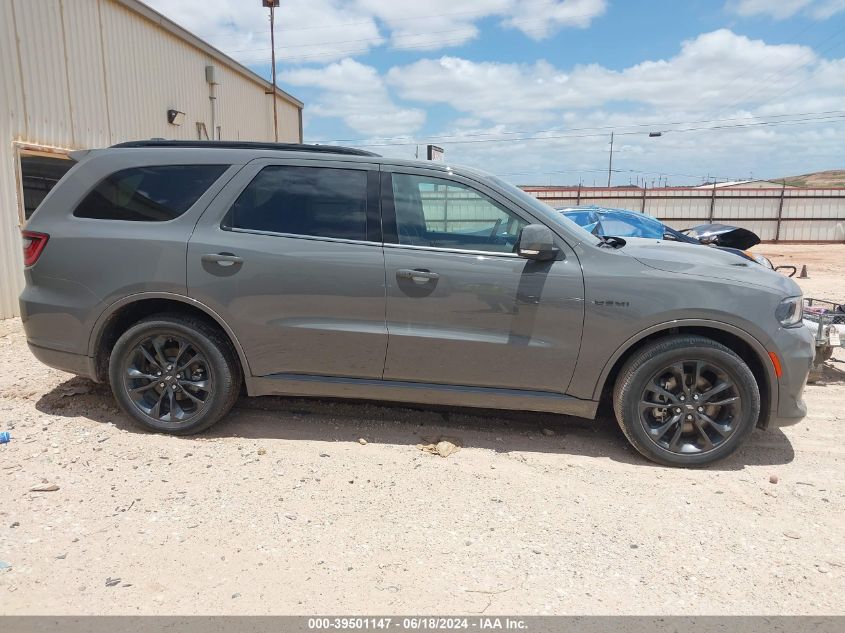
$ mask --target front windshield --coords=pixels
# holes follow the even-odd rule
[[[495,176],[487,177],[527,206],[546,223],[563,227],[565,231],[584,242],[591,244],[596,244],[596,237],[592,234],[556,210],[517,187]]]

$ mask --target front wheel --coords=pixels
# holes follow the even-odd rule
[[[700,466],[722,459],[735,451],[755,427],[760,411],[760,395],[756,379],[744,361],[727,347],[705,337],[688,335],[668,337],[651,343],[632,356],[621,370],[614,389],[614,410],[621,428],[632,445],[647,458],[664,465]]]
[[[238,397],[242,378],[239,364],[229,342],[215,329],[203,321],[188,316],[174,315],[157,315],[144,320],[129,328],[117,341],[110,356],[109,373],[112,390],[121,408],[135,420],[150,430],[178,435],[198,433],[210,427],[228,412]]]

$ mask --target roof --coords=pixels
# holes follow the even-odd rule
[[[207,149],[219,152],[232,162],[253,160],[259,158],[275,159],[280,158],[303,158],[302,153],[333,154],[343,157],[343,162],[384,165],[394,167],[420,168],[446,175],[455,174],[492,184],[498,179],[485,171],[470,167],[434,161],[385,157],[368,151],[355,148],[326,145],[294,144],[239,141],[209,141],[150,139],[120,143],[105,149],[90,149],[71,152],[69,157],[78,161],[85,159],[88,155],[114,151],[119,152],[125,151],[156,152],[165,151],[182,152],[185,156],[196,157],[204,156]],[[324,160],[333,160],[328,157]]]
[[[123,142],[110,147],[117,148],[203,148],[269,150],[293,152],[306,152],[338,154],[373,157],[379,157],[379,155],[371,152],[355,148],[327,145],[238,141],[172,140],[152,139],[147,140]]]
[[[153,22],[170,33],[202,51],[217,61],[228,66],[242,75],[264,87],[266,92],[271,93],[273,89],[272,83],[203,40],[142,2],[138,0],[113,0],[130,10]],[[300,109],[304,107],[303,102],[276,86],[276,94]],[[203,10],[202,3],[198,3],[198,10]]]

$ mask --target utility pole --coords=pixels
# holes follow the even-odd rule
[[[610,188],[611,184],[612,165],[613,155],[614,132],[611,132],[610,143],[610,152],[609,159],[608,174],[607,187]]]
[[[270,10],[271,49],[272,79],[273,118],[274,137],[276,143],[279,141],[278,130],[277,100],[276,60],[275,55],[274,20],[274,10],[279,7],[279,0],[262,0],[262,5]]]

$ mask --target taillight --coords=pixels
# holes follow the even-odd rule
[[[48,234],[38,232],[22,230],[23,245],[24,265],[28,267],[35,264],[45,247],[49,238]]]

